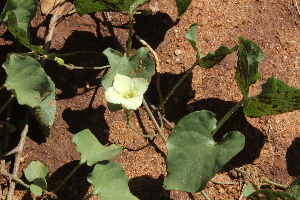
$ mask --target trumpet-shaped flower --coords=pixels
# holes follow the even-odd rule
[[[114,78],[114,81],[112,87],[108,88],[105,93],[105,100],[111,103],[116,104],[121,104],[124,109],[132,110],[136,110],[142,103],[143,94],[145,93],[148,87],[148,83],[146,79],[142,78],[130,78],[126,76],[117,73]]]

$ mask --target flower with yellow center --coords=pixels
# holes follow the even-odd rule
[[[105,93],[105,100],[111,103],[116,104],[121,104],[124,109],[131,110],[136,110],[142,103],[143,95],[146,91],[148,87],[148,83],[146,79],[142,78],[130,78],[126,76],[117,73],[114,78],[114,81],[112,87],[108,88]]]

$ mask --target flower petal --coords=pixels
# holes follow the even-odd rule
[[[121,104],[124,105],[122,106],[128,109],[135,110],[139,107],[141,106],[142,102],[143,95],[137,95],[132,98],[128,98],[126,99],[124,98]]]
[[[105,100],[111,103],[117,104],[121,104],[123,100],[124,99],[122,95],[121,95],[117,92],[115,91],[113,87],[108,88],[105,92]]]
[[[131,88],[130,88],[133,94],[138,95],[143,95],[146,91],[148,87],[148,83],[146,79],[142,78],[133,78],[131,81]]]
[[[130,93],[131,78],[128,77],[117,73],[114,78],[113,86],[115,90],[121,94],[122,96],[126,96],[125,95]]]

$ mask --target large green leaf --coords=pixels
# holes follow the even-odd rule
[[[155,66],[154,62],[149,53],[149,50],[143,47],[136,52],[137,53],[129,58],[128,58],[124,56],[119,52],[110,48],[106,49],[103,53],[107,56],[110,66],[111,66],[109,71],[102,79],[102,84],[105,89],[107,89],[112,86],[113,80],[116,74],[116,73],[127,76],[131,78],[136,78],[141,77],[149,81],[153,74],[154,74]]]
[[[53,124],[55,119],[56,113],[56,106],[55,91],[55,87],[51,80],[52,85],[51,83],[52,90],[51,94],[43,100],[42,101],[40,105],[40,107],[30,108],[31,113],[35,116],[36,120],[39,122],[40,126],[41,129],[46,136],[49,136],[51,127]]]
[[[83,163],[87,163],[88,166],[91,166],[100,161],[111,159],[122,152],[122,147],[113,144],[108,147],[103,146],[91,132],[89,129],[85,129],[74,136],[72,141],[76,144],[76,150],[81,154],[81,158],[80,162]]]
[[[94,12],[103,11],[124,11],[129,13],[133,13],[134,10],[138,7],[151,0],[96,0],[98,1],[92,0],[75,0],[74,3],[77,11],[82,17],[82,15]]]
[[[53,83],[40,65],[34,58],[27,56],[23,56],[15,54],[10,55],[10,61],[3,64],[3,68],[4,68],[7,74],[7,78],[5,84],[6,88],[14,94],[17,99],[18,103],[22,105],[26,105],[32,108],[39,107],[42,101],[52,93],[53,89]]]
[[[193,0],[175,0],[176,2],[177,7],[178,11],[178,15],[179,17],[183,15],[185,13],[189,6],[192,1]]]
[[[277,80],[275,76],[270,77],[262,86],[262,92],[256,96],[250,97],[244,106],[244,111],[245,115],[252,117],[256,117],[270,115],[279,114],[296,110],[300,109],[300,90],[293,87],[288,86],[283,81]]]
[[[239,36],[238,41],[238,59],[236,73],[236,78],[237,84],[242,93],[244,97],[247,97],[249,92],[249,88],[252,84],[256,83],[257,80],[260,79],[260,74],[258,71],[259,63],[264,59],[264,55],[258,45],[253,42],[249,40],[244,40],[244,38]]]
[[[300,199],[300,176],[298,176],[289,186],[286,191],[288,193],[294,196],[298,199]]]
[[[139,199],[132,195],[129,189],[128,184],[128,179],[126,175],[124,170],[120,164],[113,162],[107,161],[103,161],[95,165],[93,172],[89,174],[87,179],[93,186],[93,193],[94,195],[98,195],[98,199],[105,200],[110,200],[114,199],[123,200],[135,200]]]
[[[167,190],[171,190],[172,189],[189,192],[198,192],[205,189],[207,182],[213,178],[216,173],[218,173],[223,166],[244,147],[244,136],[239,132],[235,131],[225,134],[220,142],[215,142],[211,134],[216,129],[216,123],[215,114],[206,110],[194,112],[182,118],[171,132],[169,136],[167,144],[168,154],[166,162],[167,164],[167,170],[168,174],[164,182]]]
[[[8,0],[6,3],[5,7],[0,16],[0,20],[4,21],[7,25],[10,32],[25,46],[33,51],[43,54],[43,49],[37,46],[31,45],[31,37],[29,33],[29,29],[30,23],[32,19],[36,14],[37,4],[38,4],[38,0]]]

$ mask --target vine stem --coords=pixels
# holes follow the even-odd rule
[[[131,55],[132,42],[133,30],[133,14],[131,13],[129,13],[129,33],[128,37],[127,50],[127,54],[126,52],[127,57],[130,57]]]
[[[261,177],[262,182],[270,184],[276,186],[276,187],[284,189],[284,190],[287,189],[287,186],[277,183],[274,182],[269,180],[269,179],[265,177]]]
[[[181,78],[171,90],[162,102],[162,104],[161,102],[157,109],[159,110],[163,107],[170,97],[175,91],[182,83],[192,71],[198,64],[198,61],[196,61],[190,69],[185,73],[183,77],[181,77]]]
[[[156,136],[159,134],[151,135],[146,135],[140,132],[135,128],[131,122],[131,116],[130,116],[132,112],[132,110],[129,110],[125,109],[124,112],[126,116],[127,122],[129,126],[133,131],[142,136],[145,137],[151,138]]]
[[[27,109],[26,117],[25,118],[24,123],[25,125],[23,130],[21,134],[21,138],[17,147],[18,148],[18,152],[16,154],[14,166],[13,171],[13,176],[17,177],[19,169],[20,161],[22,154],[25,141],[27,133],[28,133],[29,113],[30,114],[29,110]],[[10,179],[10,185],[8,194],[7,199],[8,200],[12,200],[16,184],[15,182],[11,181],[13,179]]]
[[[0,115],[3,111],[11,101],[14,97],[14,96],[12,93],[9,99],[8,99],[0,109]]]
[[[0,86],[0,91],[5,88],[5,84],[4,84]]]
[[[83,163],[79,162],[75,167],[60,184],[53,192],[54,193],[58,192],[65,184],[72,176],[80,167]]]
[[[226,114],[217,124],[215,130],[211,133],[212,137],[219,129],[229,118],[235,111],[245,103],[248,99],[249,98],[243,98],[243,99],[233,106]]]
[[[109,65],[108,65],[100,67],[80,67],[72,65],[65,65],[66,68],[70,70],[77,69],[83,70],[90,69],[99,69],[97,70],[102,69],[108,68],[111,66]]]
[[[96,196],[92,193],[88,195],[84,198],[81,200],[87,200],[91,197],[94,196]]]
[[[10,179],[11,179],[17,182],[27,188],[31,187],[30,186],[22,181],[22,180],[12,174],[8,173],[5,169],[4,171],[1,171],[0,174],[9,178]]]

